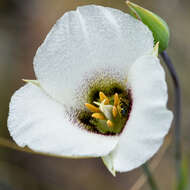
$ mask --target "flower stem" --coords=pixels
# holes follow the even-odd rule
[[[176,170],[177,184],[181,183],[180,182],[181,176],[181,160],[182,156],[181,149],[181,140],[180,142],[181,136],[180,128],[181,118],[181,92],[179,80],[176,72],[171,60],[166,51],[163,51],[161,54],[162,57],[171,75],[173,81],[175,93],[175,101],[174,112],[175,116],[174,120],[175,128],[175,144],[176,150],[175,154],[176,164]]]
[[[154,179],[152,173],[151,175],[151,171],[150,171],[147,163],[146,163],[142,165],[142,167],[144,171],[145,175],[146,174],[148,182],[151,188],[151,190],[158,190],[157,185]]]

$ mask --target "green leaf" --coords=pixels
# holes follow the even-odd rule
[[[155,43],[159,42],[159,51],[160,53],[165,50],[168,46],[169,39],[170,35],[169,28],[167,24],[164,20],[154,13],[140,6],[129,1],[127,1],[127,5],[128,5],[132,13],[131,15],[136,18],[140,20],[146,25],[148,26],[151,31],[152,31]]]

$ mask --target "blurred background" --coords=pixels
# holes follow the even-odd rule
[[[14,91],[23,85],[22,78],[31,79],[35,78],[32,64],[35,53],[38,47],[42,42],[50,29],[57,19],[67,11],[75,8],[80,5],[89,4],[96,4],[113,7],[127,12],[128,10],[124,0],[41,0],[0,0],[0,133],[2,137],[10,138],[7,128],[7,121],[8,109],[10,98]],[[142,169],[140,168],[127,173],[118,174],[115,179],[106,169],[100,159],[86,159],[76,160],[53,158],[25,153],[3,147],[0,147],[0,190],[74,190],[72,189],[84,190],[107,189],[111,190],[120,189],[138,190],[141,186],[142,190],[150,189],[142,176]],[[134,0],[134,2],[156,13],[166,20],[171,30],[171,37],[168,52],[172,59],[180,79],[182,87],[183,102],[182,129],[182,147],[184,155],[190,159],[190,79],[190,0]],[[153,166],[153,172],[161,190],[172,189],[175,185],[175,176],[174,143],[171,137],[173,133],[173,128],[169,136],[159,153],[150,162]],[[172,110],[174,97],[173,86],[170,77],[167,72],[167,78],[169,89],[169,101],[168,105]]]

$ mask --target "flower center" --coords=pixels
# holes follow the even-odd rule
[[[78,116],[79,121],[83,124],[86,129],[91,131],[107,135],[115,135],[121,133],[129,117],[129,116],[131,109],[132,103],[131,99],[130,92],[119,88],[118,92],[111,91],[111,93],[107,93],[107,94],[101,91],[97,92],[95,93],[99,96],[90,101],[92,102],[85,103],[86,110],[85,111],[81,111]]]

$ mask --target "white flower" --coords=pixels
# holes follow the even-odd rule
[[[167,88],[165,80],[165,73],[159,62],[158,58],[152,54],[153,50],[153,37],[151,32],[143,23],[120,11],[115,9],[91,5],[80,7],[75,11],[66,12],[55,24],[43,43],[38,50],[34,59],[34,68],[37,79],[35,86],[34,83],[27,84],[16,92],[11,99],[8,126],[11,135],[18,145],[23,147],[27,146],[35,151],[60,155],[71,157],[102,157],[109,170],[113,173],[116,171],[122,172],[131,170],[139,166],[145,162],[157,152],[163,141],[164,137],[168,132],[172,119],[172,113],[167,110]],[[100,99],[98,98],[97,93],[100,93]],[[96,108],[88,108],[93,105]]]

